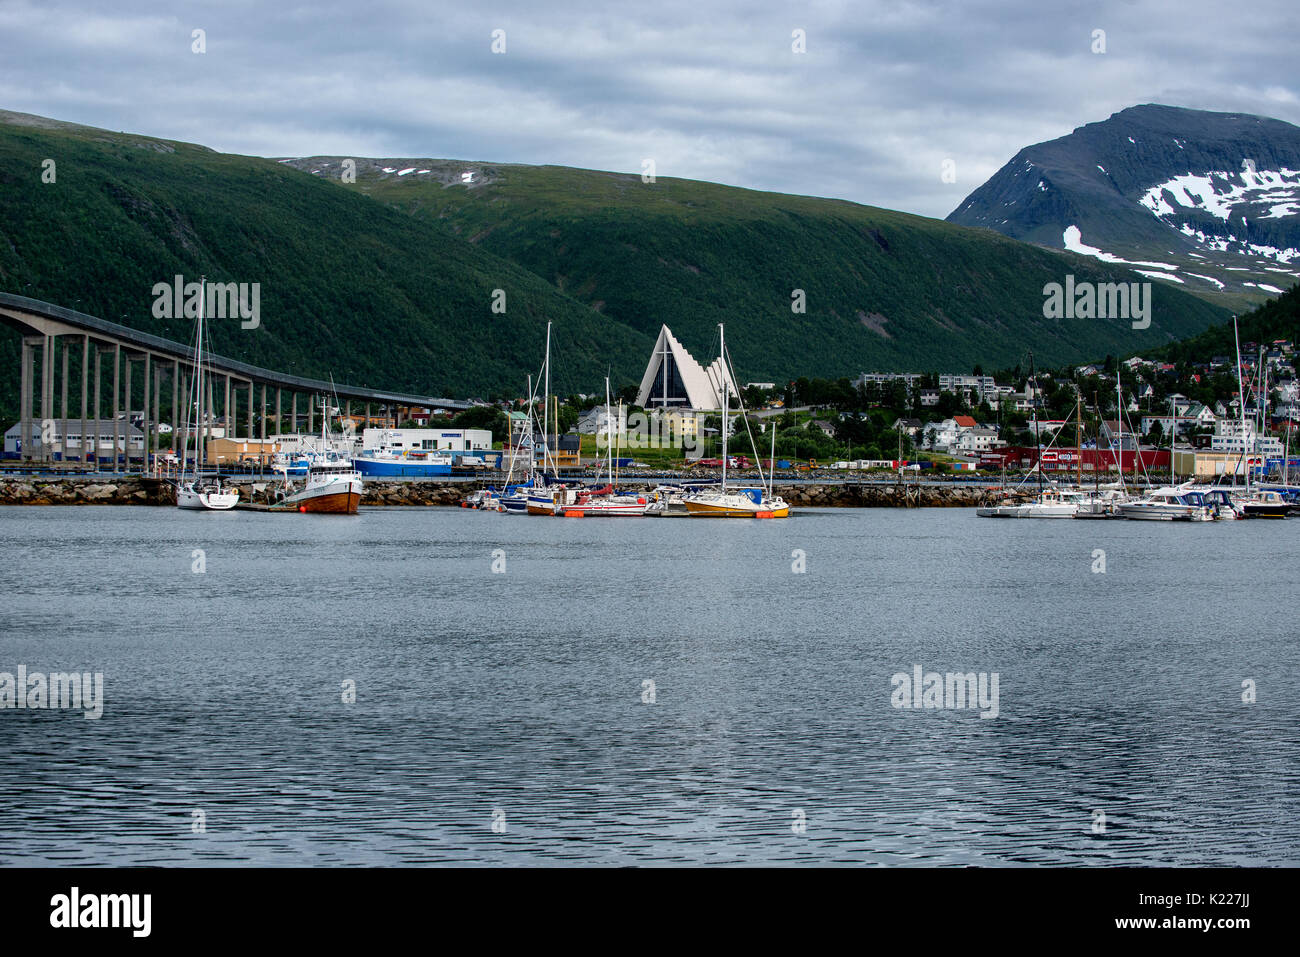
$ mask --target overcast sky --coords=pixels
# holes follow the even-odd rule
[[[425,0],[151,3],[139,0],[0,0],[0,108],[266,156],[329,154],[555,164],[636,172],[652,157],[657,174],[829,197],[941,217],[1022,148],[1141,102],[1263,114],[1300,124],[1300,4],[1293,0],[1144,2],[802,2],[785,4],[743,0],[432,2]],[[205,30],[206,53],[193,53],[193,30]],[[493,31],[504,30],[505,53],[492,53]],[[793,52],[795,30],[804,30],[806,53]],[[953,160],[955,183],[942,181],[943,161]],[[1104,30],[1105,53],[1093,53],[1095,30]]]

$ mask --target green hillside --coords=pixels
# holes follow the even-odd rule
[[[697,356],[707,352],[723,321],[743,378],[777,381],[805,373],[832,377],[867,370],[968,370],[975,364],[1015,364],[1031,347],[1042,361],[1069,362],[1091,354],[1148,348],[1190,334],[1227,317],[1227,311],[1155,282],[1155,316],[1150,330],[1134,331],[1128,322],[1042,319],[1043,286],[1073,272],[1077,279],[1145,281],[1143,277],[1082,257],[1048,251],[992,233],[846,202],[761,192],[671,178],[643,184],[640,176],[556,167],[532,167],[421,159],[357,160],[357,189],[529,269],[567,294],[597,309],[615,323],[652,335],[664,321]],[[340,159],[315,157],[291,161],[302,170],[338,181]],[[798,287],[807,293],[807,314],[791,313],[791,292]],[[467,170],[475,175],[469,186],[460,179]]]
[[[616,326],[518,266],[343,187],[266,159],[220,154],[202,147],[75,127],[40,128],[6,123],[0,115],[0,289],[70,307],[158,335],[189,341],[191,321],[152,318],[152,286],[176,275],[261,284],[261,326],[244,331],[236,320],[212,322],[213,347],[220,354],[303,375],[327,377],[352,384],[448,396],[485,395],[497,389],[522,394],[526,374],[538,370],[544,352],[545,320],[554,320],[555,374],[561,388],[594,387],[610,365],[623,372],[643,368],[653,340],[625,326]],[[10,418],[16,409],[18,334],[0,328],[0,404]],[[491,314],[492,289],[506,290],[506,314]],[[55,159],[55,183],[41,182],[42,160]]]
[[[1175,362],[1208,362],[1214,355],[1235,356],[1237,337],[1244,344],[1250,342],[1268,345],[1278,338],[1300,343],[1300,283],[1296,283],[1281,296],[1260,305],[1239,317],[1236,336],[1231,322],[1212,327],[1192,337],[1154,351],[1149,358]]]
[[[546,319],[554,321],[556,391],[596,391],[608,370],[617,386],[638,380],[660,322],[667,322],[688,348],[706,361],[724,321],[742,379],[779,381],[802,375],[839,376],[870,369],[956,370],[1018,362],[1030,347],[1044,364],[1154,347],[1226,319],[1225,312],[1174,289],[1158,287],[1151,330],[1134,332],[1127,321],[1042,319],[1042,287],[1072,271],[1079,280],[1141,279],[1091,260],[1058,254],[990,233],[844,202],[762,193],[709,184],[550,167],[485,166],[445,161],[357,161],[357,183],[342,183],[337,160],[277,161],[0,112],[0,289],[67,306],[166,337],[188,340],[188,322],[153,318],[151,287],[176,275],[261,284],[261,327],[245,331],[235,321],[213,323],[214,348],[221,354],[290,372],[359,385],[461,397],[518,391],[540,361]],[[16,409],[18,336],[0,331],[0,415]],[[807,314],[791,313],[791,289],[806,290]],[[489,310],[494,288],[506,291],[506,315]],[[57,181],[41,182],[42,160],[56,161]],[[471,186],[460,181],[466,167],[476,172]]]

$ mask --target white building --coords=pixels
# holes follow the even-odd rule
[[[1254,421],[1249,420],[1243,421],[1223,418],[1216,423],[1216,432],[1211,438],[1211,451],[1242,454],[1251,453],[1279,456],[1283,454],[1284,448],[1282,441],[1272,436],[1258,436]]]
[[[380,450],[407,451],[414,450],[427,451],[474,452],[491,450],[493,442],[492,434],[489,430],[471,429],[368,429],[363,430],[362,449],[367,452]]]
[[[49,440],[49,453],[56,458],[83,461],[81,419],[52,419],[52,428],[45,437]],[[25,443],[21,441],[22,430],[21,422],[13,424],[4,434],[4,454],[6,458],[19,458],[25,450],[28,455],[36,454],[41,445],[42,423],[40,419],[34,419],[29,422],[31,430]],[[115,421],[100,419],[99,424],[99,439],[97,444],[94,439],[95,420],[87,419],[87,455],[113,459]],[[132,454],[143,454],[144,432],[121,417],[116,422],[118,455],[124,454],[128,448]]]
[[[957,438],[952,450],[963,453],[976,453],[983,452],[1007,444],[999,438],[996,430],[978,427],[962,431]]]

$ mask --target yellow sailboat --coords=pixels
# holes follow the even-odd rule
[[[745,487],[729,490],[727,484],[729,391],[730,366],[726,355],[723,326],[719,323],[720,337],[720,374],[724,380],[718,385],[722,396],[722,479],[720,487],[701,489],[683,496],[682,501],[690,517],[753,518],[787,518],[790,514],[790,507],[783,499],[772,494],[771,480],[773,461],[769,462],[768,482],[758,487]],[[760,464],[760,478],[763,471]]]

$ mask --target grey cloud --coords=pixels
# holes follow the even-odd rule
[[[412,2],[279,4],[244,2],[174,6],[122,0],[110,10],[92,0],[12,1],[0,9],[0,106],[93,125],[197,142],[222,150],[271,156],[326,154],[457,158],[639,171],[642,158],[655,157],[660,175],[707,179],[748,187],[836,197],[940,218],[1021,148],[1142,102],[1260,113],[1300,123],[1300,83],[1290,43],[1300,19],[1288,0],[1251,4],[1248,17],[1213,3],[1106,2],[1051,5],[999,2],[751,4],[733,1],[622,4],[598,11],[586,3],[502,2],[490,7]],[[490,53],[492,29],[506,29],[508,53]],[[808,54],[791,53],[791,30],[806,30]],[[1107,54],[1090,53],[1092,29],[1106,30]],[[190,32],[206,29],[208,53],[192,54]],[[957,183],[940,181],[943,160],[956,163]]]

